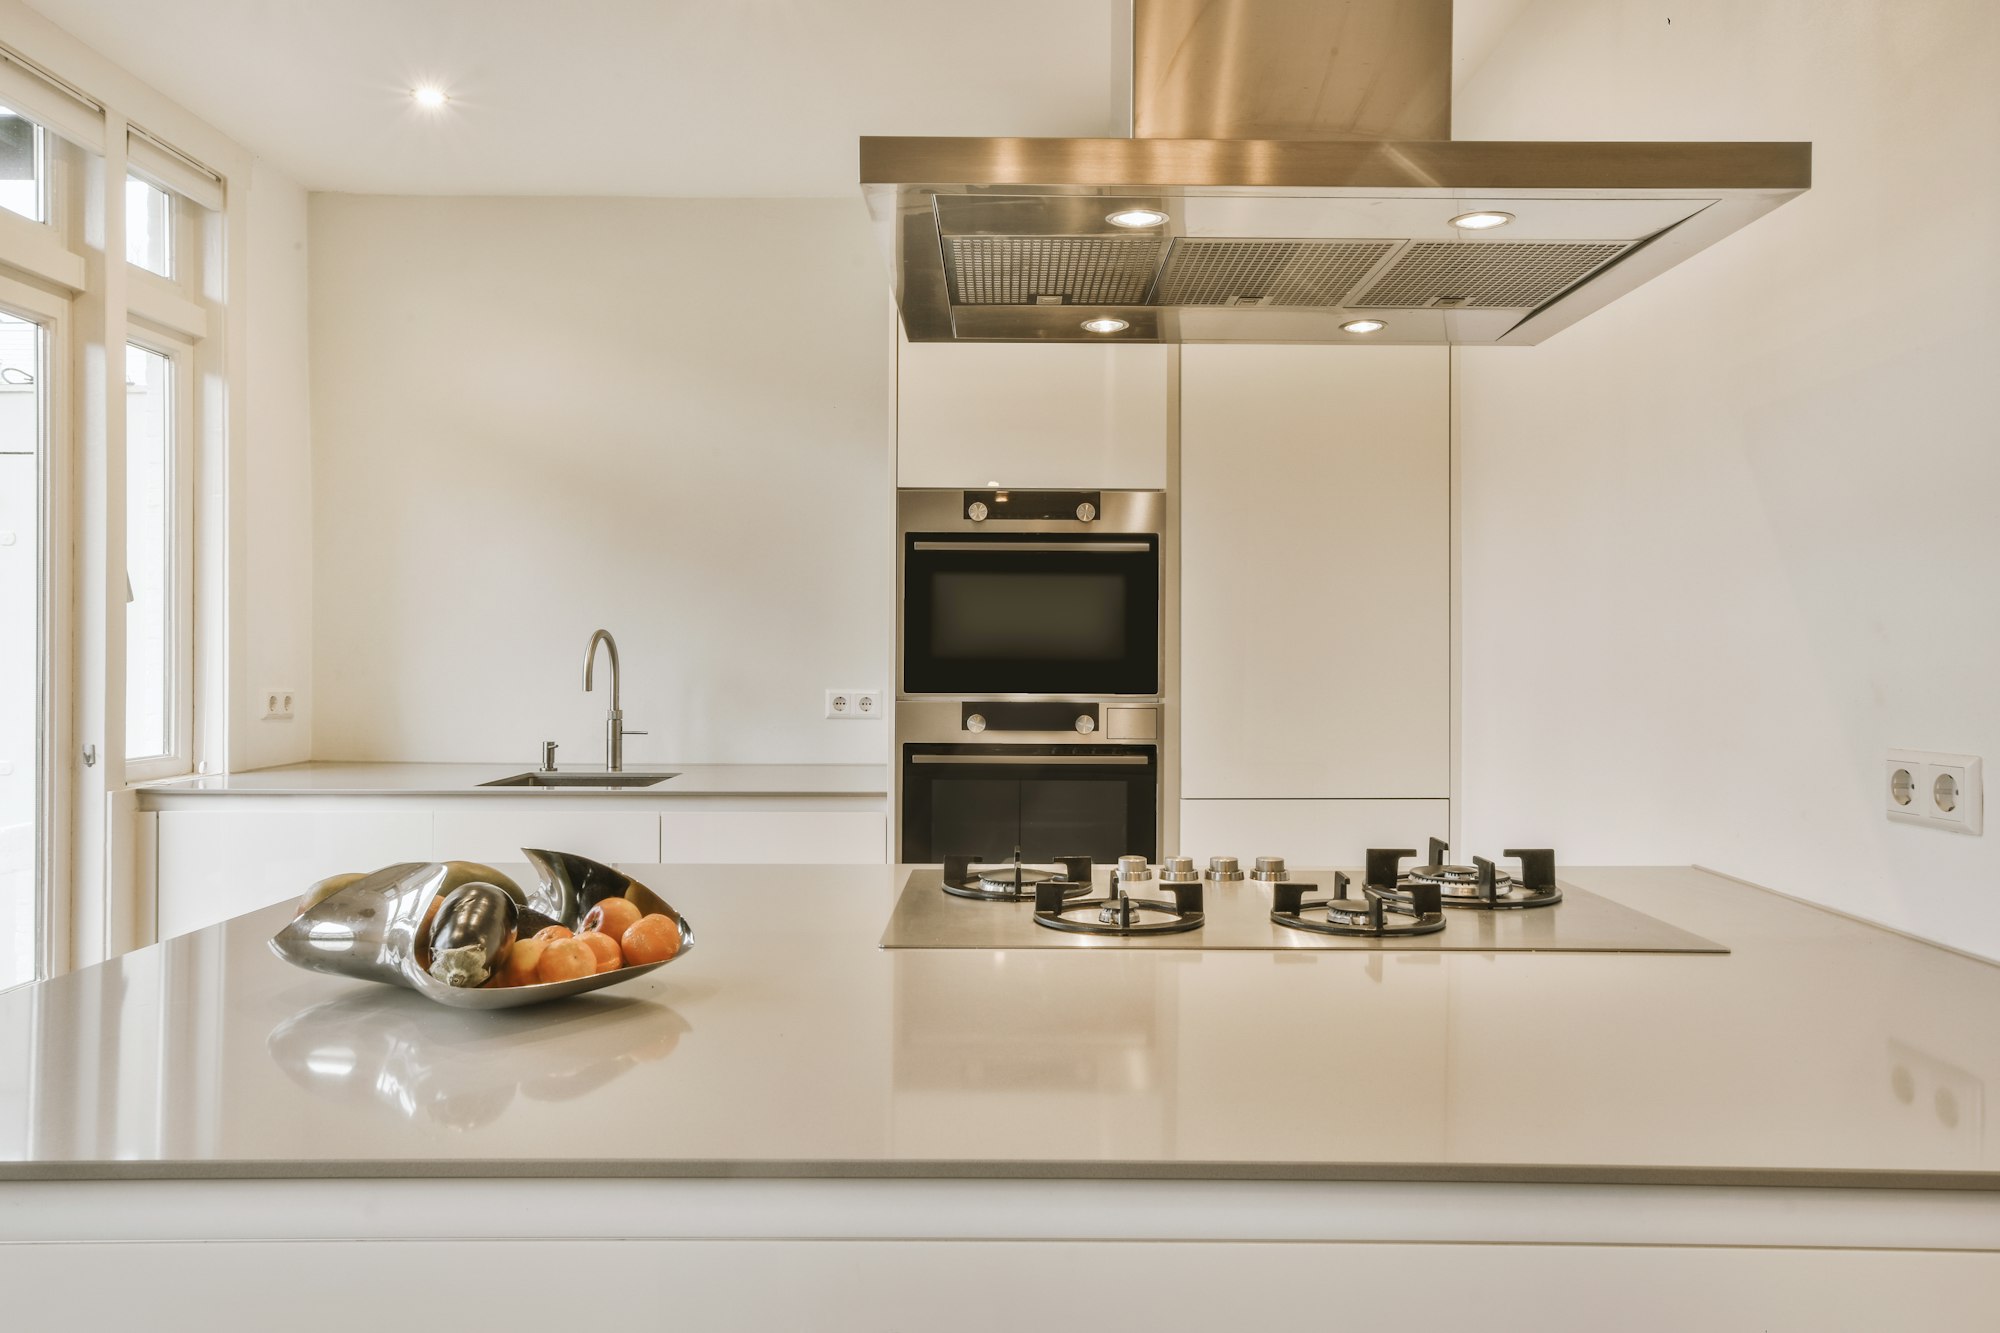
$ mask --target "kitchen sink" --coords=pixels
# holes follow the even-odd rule
[[[480,787],[602,789],[650,787],[680,775],[675,772],[559,772],[529,771],[482,783]]]

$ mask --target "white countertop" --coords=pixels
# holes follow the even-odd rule
[[[312,762],[232,774],[175,779],[142,787],[142,798],[223,795],[292,796],[461,796],[466,795],[556,798],[567,796],[642,798],[731,795],[762,796],[885,796],[889,790],[887,765],[732,765],[652,763],[630,765],[628,771],[672,772],[678,775],[651,788],[487,788],[482,783],[535,769],[534,763],[502,764]],[[563,765],[560,772],[603,772],[602,765]]]
[[[1573,955],[1325,951],[883,950],[876,946],[906,870],[895,867],[633,867],[625,868],[671,900],[695,924],[699,946],[673,965],[604,992],[537,1008],[481,1013],[440,1008],[410,991],[294,970],[265,948],[289,909],[269,908],[66,977],[0,994],[0,1068],[31,1075],[0,1090],[0,1178],[450,1176],[807,1176],[1341,1179],[1853,1185],[2000,1190],[2000,1120],[1983,1117],[1985,1091],[2000,1088],[2000,969],[1690,868],[1562,869],[1565,880],[1726,944],[1729,955]]]

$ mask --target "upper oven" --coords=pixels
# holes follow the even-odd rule
[[[1165,502],[1159,492],[993,490],[978,491],[905,491],[899,493],[899,692],[907,696],[1158,696],[1161,688],[1161,533]]]

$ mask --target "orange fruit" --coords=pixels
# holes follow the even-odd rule
[[[679,949],[681,942],[679,928],[673,919],[663,914],[648,914],[624,931],[621,941],[623,955],[627,964],[634,965],[665,961],[672,958]]]
[[[593,906],[580,922],[579,933],[598,930],[615,942],[620,939],[626,930],[641,918],[642,913],[636,905],[624,898],[604,899]]]
[[[600,972],[615,970],[623,966],[622,952],[618,941],[601,931],[587,930],[575,938],[590,949],[596,961],[596,970]]]
[[[565,938],[549,942],[544,949],[537,968],[537,981],[544,983],[564,981],[593,975],[597,970],[595,956],[589,946],[573,938]]]

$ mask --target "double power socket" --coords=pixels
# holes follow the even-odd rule
[[[831,719],[863,719],[882,716],[882,696],[879,690],[828,689],[825,695],[825,717]]]
[[[1977,835],[1983,832],[1983,783],[1979,756],[1897,749],[1891,749],[1886,760],[1884,795],[1889,819]]]

